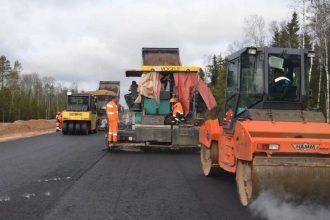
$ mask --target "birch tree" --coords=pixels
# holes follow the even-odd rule
[[[312,14],[311,23],[313,27],[315,39],[313,40],[319,45],[319,49],[317,53],[319,57],[320,72],[319,81],[319,92],[318,97],[317,106],[320,107],[321,97],[321,90],[320,90],[322,83],[322,70],[326,71],[325,72],[326,79],[325,86],[326,84],[325,103],[325,110],[327,121],[330,124],[330,85],[329,61],[328,63],[329,57],[329,44],[330,22],[329,12],[330,10],[330,0],[315,0],[311,2],[310,10]]]
[[[266,33],[265,28],[265,21],[263,17],[259,15],[255,14],[249,16],[244,19],[244,31],[246,40],[249,45],[249,46],[253,46],[260,47],[265,46]]]

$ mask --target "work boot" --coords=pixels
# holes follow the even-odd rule
[[[114,148],[114,143],[113,142],[109,142],[108,147],[109,145],[108,150],[110,152],[112,152]]]

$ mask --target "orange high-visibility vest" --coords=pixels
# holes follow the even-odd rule
[[[107,117],[109,121],[114,121],[118,122],[119,119],[118,114],[118,108],[117,104],[113,101],[111,101],[107,103],[106,108]]]
[[[179,102],[177,102],[173,107],[173,117],[176,117],[176,113],[182,114],[183,116],[183,112],[184,113],[182,104]]]
[[[224,120],[225,118],[225,121],[231,122],[233,118],[234,112],[232,108],[229,108],[226,113],[225,116]]]

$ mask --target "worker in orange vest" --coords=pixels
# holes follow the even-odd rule
[[[113,97],[107,104],[106,107],[106,111],[108,122],[108,134],[107,139],[108,137],[108,147],[113,147],[118,140],[118,125],[119,119],[118,112],[118,108],[117,103],[118,105],[118,101],[117,97]]]
[[[173,118],[172,123],[184,122],[185,121],[183,107],[180,101],[179,102],[177,98],[171,98],[169,102],[173,105],[172,110],[172,116]]]
[[[57,112],[56,117],[56,132],[60,131],[62,128],[63,119],[62,116],[62,112]]]
[[[224,121],[231,123],[229,122],[231,122],[233,118],[234,112],[232,108],[229,108],[225,114]]]

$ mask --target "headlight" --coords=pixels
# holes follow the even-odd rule
[[[247,49],[248,54],[255,55],[256,55],[257,51],[257,49],[255,48],[248,48],[248,51]]]

